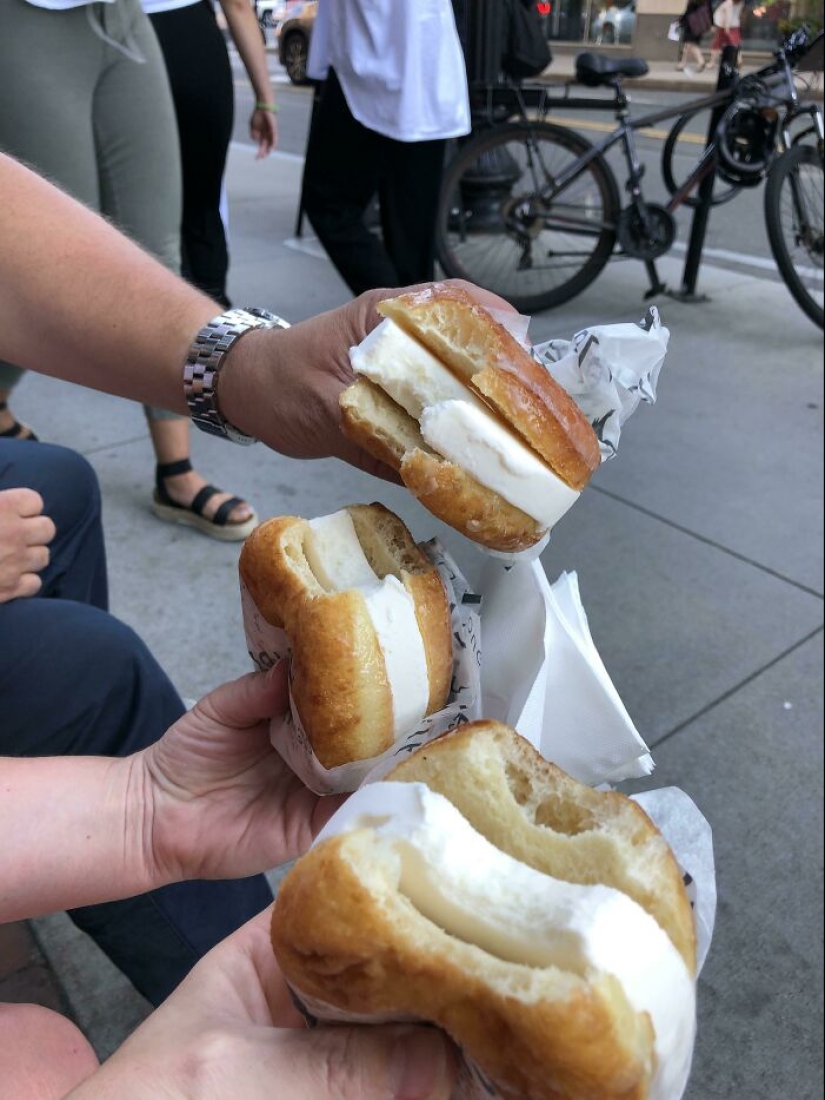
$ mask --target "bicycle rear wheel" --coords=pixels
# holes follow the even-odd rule
[[[682,116],[676,121],[665,142],[662,154],[662,173],[665,185],[672,196],[678,193],[696,169],[705,152],[710,128],[711,109],[705,108]],[[715,176],[711,205],[720,205],[734,198],[740,190]],[[684,199],[684,205],[694,208],[700,202],[695,191]]]
[[[781,155],[774,164],[769,174],[765,191],[765,208],[766,224],[771,247],[780,272],[792,295],[808,317],[821,328],[825,326],[825,312],[823,306],[823,163],[821,152],[813,145],[797,145]]]
[[[436,234],[437,255],[446,276],[466,279],[504,297],[522,312],[531,313],[555,307],[578,294],[595,279],[613,253],[620,203],[615,178],[603,158],[598,155],[557,194],[553,194],[554,179],[593,147],[572,131],[545,123],[516,122],[494,127],[468,140],[445,170]]]

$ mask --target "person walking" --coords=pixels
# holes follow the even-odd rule
[[[319,0],[308,63],[309,77],[324,82],[308,142],[303,183],[304,211],[337,270],[355,296],[372,288],[430,281],[434,277],[436,215],[447,139],[467,134],[470,129],[469,99],[464,58],[450,0]],[[376,193],[379,199],[381,238],[366,226],[363,217]]]
[[[29,164],[91,208],[100,211],[177,274],[180,270],[181,177],[175,117],[162,54],[139,0],[4,0],[0,41],[0,148]],[[152,510],[161,519],[189,526],[224,542],[245,539],[258,520],[248,502],[214,487],[191,466],[189,420],[162,408],[144,405],[156,461]],[[7,402],[22,373],[14,363],[0,361],[0,438],[32,439],[33,431],[17,421]]]
[[[715,31],[711,46],[710,66],[718,66],[721,59],[722,52],[726,46],[732,46],[739,50],[742,41],[741,30],[741,16],[744,6],[744,0],[722,0],[721,4],[714,10],[713,19]]]
[[[713,15],[711,0],[688,0],[686,8],[678,22],[681,30],[682,50],[680,59],[676,67],[677,71],[685,71],[686,68],[696,72],[702,72],[707,64],[701,48],[702,37],[713,27]]]
[[[231,305],[226,288],[229,260],[226,229],[221,212],[221,193],[234,115],[233,77],[226,42],[217,24],[214,5],[208,0],[142,0],[144,10],[149,16],[163,54],[174,102],[181,156],[183,197],[181,229],[181,275],[228,309]],[[254,104],[249,123],[250,136],[258,149],[258,159],[267,156],[278,144],[277,107],[259,26],[249,0],[220,0],[221,9],[252,86]]]

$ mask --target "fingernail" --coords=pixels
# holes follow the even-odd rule
[[[394,1090],[393,1097],[397,1100],[448,1100],[452,1090],[453,1063],[448,1051],[447,1039],[438,1031],[433,1029],[415,1028],[399,1034],[392,1052]]]

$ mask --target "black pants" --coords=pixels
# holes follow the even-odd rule
[[[229,262],[225,230],[220,212],[221,187],[233,122],[233,83],[227,48],[210,3],[204,0],[197,4],[150,16],[162,50],[171,87],[177,120],[182,164],[183,200],[181,235],[182,274],[193,284],[226,306],[226,282]]]
[[[304,209],[318,237],[354,295],[376,287],[395,287],[432,280],[434,275],[435,229],[446,141],[401,142],[369,130],[353,117],[334,71],[329,71],[309,137],[304,176]],[[383,242],[365,226],[363,215],[376,192],[379,196]]]
[[[185,710],[178,693],[138,636],[107,611],[107,581],[98,484],[92,467],[74,451],[43,443],[0,439],[0,490],[25,486],[39,492],[57,529],[48,566],[41,574],[44,586],[36,597],[0,603],[0,756],[83,755],[124,756],[152,744]],[[75,924],[88,933],[152,1004],[160,1003],[204,953],[271,902],[271,893],[263,875],[229,882],[191,882],[172,885],[138,897],[77,909],[69,914]],[[43,791],[43,813],[48,813],[49,792]]]

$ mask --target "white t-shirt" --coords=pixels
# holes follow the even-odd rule
[[[30,5],[51,10],[66,10],[89,5],[97,0],[26,0]],[[114,0],[99,0],[99,2],[110,3],[116,2]]]
[[[166,12],[183,8],[187,6],[193,6],[201,1],[199,0],[141,0],[144,11],[148,15]]]
[[[116,0],[25,0],[31,5],[51,10],[66,10],[83,6],[87,6],[94,2],[112,3]],[[200,0],[141,0],[144,11],[148,14],[180,8],[200,2]]]
[[[738,3],[733,0],[725,0],[716,8],[713,18],[714,25],[722,29],[729,30],[741,27],[741,15],[744,4],[742,0]]]
[[[470,129],[469,101],[464,57],[455,23],[451,0],[319,0],[311,41],[307,72],[312,79],[325,80],[330,66],[334,69],[353,116],[367,128],[397,140],[410,142],[446,138],[467,134]]]

